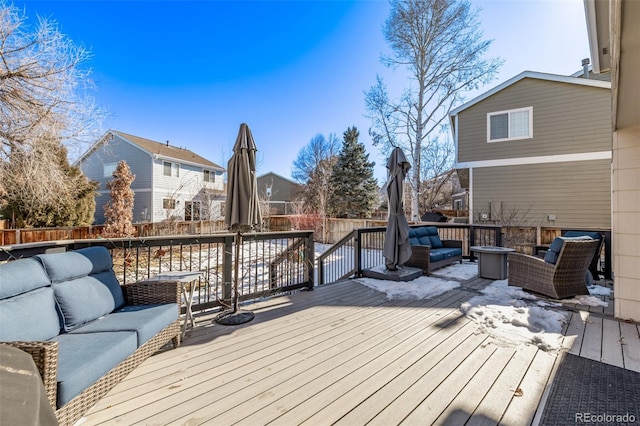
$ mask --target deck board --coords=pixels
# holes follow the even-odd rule
[[[263,300],[246,307],[256,314],[254,321],[238,326],[222,326],[215,323],[211,314],[196,314],[197,325],[179,348],[164,350],[148,359],[118,385],[81,420],[82,425],[233,424],[321,424],[452,424],[487,425],[531,424],[551,382],[558,357],[556,352],[543,352],[534,346],[497,344],[459,311],[460,304],[475,295],[492,281],[476,277],[463,283],[461,287],[429,300],[389,300],[386,295],[354,281],[332,284],[308,291]],[[637,325],[614,321],[599,313],[586,310],[569,310],[562,350],[640,371],[640,338]]]

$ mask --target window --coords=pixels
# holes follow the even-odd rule
[[[115,171],[117,167],[117,163],[104,163],[103,166],[103,177],[107,178],[112,177],[112,176]]]
[[[462,200],[461,200],[457,199],[459,200],[454,200],[454,210],[462,210]]]
[[[214,171],[204,170],[203,173],[204,176],[203,177],[204,182],[208,182],[215,183],[215,178],[216,174]]]
[[[185,204],[185,221],[193,221],[200,220],[200,210],[201,206],[200,202],[194,201],[196,202],[186,201]]]
[[[163,200],[163,208],[168,210],[172,210],[176,208],[176,199],[166,198],[164,199]]]
[[[166,176],[172,176],[179,177],[180,168],[180,164],[176,163],[167,162],[163,162],[163,175]]]
[[[492,113],[487,114],[487,142],[493,142],[532,138],[533,129],[532,122],[533,107],[519,109]]]

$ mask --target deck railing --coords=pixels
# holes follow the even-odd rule
[[[91,246],[105,246],[111,253],[117,278],[123,284],[144,280],[166,271],[202,271],[204,276],[196,284],[192,308],[194,311],[228,305],[232,296],[234,245],[236,234],[226,233],[198,236],[187,236],[80,240],[71,240],[0,247],[0,261],[32,256],[36,254],[73,250]],[[239,255],[239,300],[255,299],[302,288],[314,288],[314,244],[312,231],[291,231],[272,233],[243,233],[242,246]]]
[[[377,265],[384,264],[385,260],[382,251],[386,227],[374,227],[370,228],[362,228],[354,230],[317,257],[318,284],[323,284],[361,275],[363,270]],[[441,239],[446,240],[452,239],[463,241],[463,257],[474,260],[474,254],[469,248],[476,245],[495,246],[502,246],[503,237],[499,226],[484,225],[444,224],[433,225],[414,225],[410,227],[436,226]]]

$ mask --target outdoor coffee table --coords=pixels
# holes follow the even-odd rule
[[[184,339],[188,323],[191,323],[191,328],[195,327],[195,322],[191,308],[193,299],[193,295],[196,287],[194,282],[205,276],[202,271],[168,271],[167,272],[163,272],[149,279],[149,281],[178,281],[181,285],[181,292],[185,302],[185,316],[182,333],[182,339]]]
[[[509,252],[514,252],[515,249],[505,247],[487,246],[473,246],[469,249],[478,254],[478,265],[479,277],[497,280],[506,279],[508,274],[507,267],[507,256]]]

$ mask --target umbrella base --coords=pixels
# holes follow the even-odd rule
[[[219,324],[224,325],[237,325],[245,323],[253,320],[255,316],[253,312],[248,311],[236,310],[226,310],[217,315],[214,321]]]

